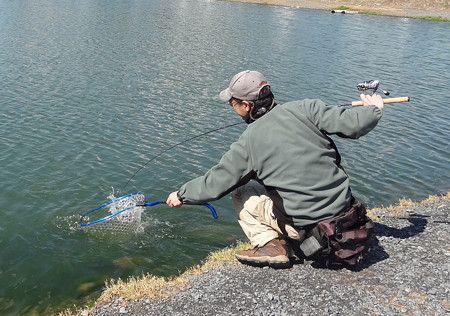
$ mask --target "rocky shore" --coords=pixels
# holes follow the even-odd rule
[[[310,315],[391,315],[395,314],[418,315],[450,315],[450,250],[449,246],[450,226],[450,194],[429,202],[411,205],[395,211],[385,209],[376,212],[376,221],[374,245],[366,255],[360,267],[355,272],[344,268],[334,270],[324,269],[311,261],[297,262],[291,269],[283,270],[251,267],[231,262],[222,266],[206,270],[202,275],[189,275],[187,284],[167,298],[157,299],[144,298],[136,300],[129,300],[122,297],[116,297],[106,304],[100,304],[88,310],[80,311],[78,315],[86,316],[137,315]]]
[[[374,1],[358,0],[271,0],[267,1],[261,0],[223,0],[225,1],[250,3],[270,5],[277,5],[308,9],[331,10],[341,6],[349,7],[347,10],[365,13],[386,15],[386,16],[409,17],[440,17],[450,19],[450,8],[448,0],[378,0]]]

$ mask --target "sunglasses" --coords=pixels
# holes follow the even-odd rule
[[[239,104],[243,101],[235,98],[231,98],[228,102],[231,107],[234,107],[235,104],[232,102],[234,101]]]

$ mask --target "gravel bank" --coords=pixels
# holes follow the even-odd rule
[[[377,213],[374,245],[366,256],[360,268],[356,272],[345,269],[333,270],[323,269],[308,261],[295,264],[292,269],[278,270],[230,264],[217,268],[210,269],[200,276],[191,276],[187,287],[168,298],[157,300],[144,299],[132,301],[118,298],[108,304],[97,306],[89,311],[80,312],[80,315],[171,315],[290,315],[390,315],[394,314],[417,315],[450,315],[450,249],[449,244],[450,228],[450,199],[446,197],[430,203],[405,207],[402,211],[397,213],[382,211]]]
[[[375,1],[359,0],[271,0],[267,1],[263,0],[224,0],[222,1],[252,3],[256,4],[277,5],[308,9],[330,10],[342,6],[348,6],[350,11],[369,12],[388,16],[405,17],[421,17],[428,16],[450,18],[450,9],[448,0],[379,0]]]

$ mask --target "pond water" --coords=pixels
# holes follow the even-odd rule
[[[255,69],[263,72],[271,84],[278,103],[296,99],[319,98],[330,104],[348,103],[359,98],[356,84],[364,80],[380,80],[382,89],[389,90],[392,96],[411,96],[409,103],[387,105],[384,116],[376,129],[358,141],[336,139],[355,194],[370,207],[393,204],[403,197],[419,200],[449,189],[449,138],[448,83],[450,79],[450,24],[401,18],[358,15],[333,15],[328,12],[281,7],[199,0],[69,1],[0,0],[0,127],[0,315],[27,315],[48,313],[96,297],[106,281],[149,273],[160,276],[174,275],[200,262],[210,252],[227,246],[244,237],[238,225],[228,197],[213,203],[220,218],[215,221],[203,207],[187,206],[176,210],[161,206],[148,207],[143,215],[143,227],[138,233],[129,235],[101,234],[77,228],[76,223],[81,214],[105,202],[111,193],[118,195],[138,191],[144,192],[148,200],[163,199],[182,184],[212,167],[246,127],[242,124],[184,142],[194,136],[241,120],[217,98],[219,91],[226,87],[232,75],[244,69]]]

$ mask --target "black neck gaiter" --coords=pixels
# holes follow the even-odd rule
[[[259,118],[266,114],[271,110],[277,105],[274,101],[273,103],[271,103],[269,107],[262,106],[256,107],[258,106],[254,106],[252,110],[243,117],[241,118],[248,124],[250,124],[255,121]]]

